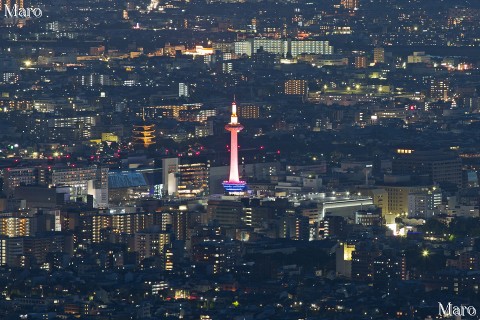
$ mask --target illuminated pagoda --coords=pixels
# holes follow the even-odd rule
[[[141,145],[143,145],[147,149],[150,145],[155,144],[155,125],[153,124],[146,124],[144,112],[143,111],[142,120],[142,124],[134,125],[133,128],[133,140],[134,144]]]
[[[230,164],[230,168],[229,179],[223,182],[223,186],[227,194],[234,195],[239,195],[244,194],[247,189],[246,182],[239,179],[238,160],[238,134],[244,127],[238,121],[237,110],[237,106],[235,100],[232,104],[232,111],[230,123],[225,126],[225,130],[230,131],[231,137],[231,141]]]

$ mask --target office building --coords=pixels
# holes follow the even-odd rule
[[[258,119],[260,116],[260,107],[257,105],[240,105],[238,108],[238,116],[244,119]]]
[[[382,217],[381,210],[370,209],[368,210],[359,210],[355,212],[355,224],[357,224],[365,226],[380,226],[382,223]]]
[[[306,80],[292,79],[293,80],[289,80],[285,81],[284,86],[284,94],[287,95],[291,95],[306,96],[308,93],[308,84]]]
[[[177,191],[178,197],[183,198],[193,198],[197,197],[206,196],[209,194],[208,184],[209,172],[210,164],[201,162],[199,163],[190,163],[182,164],[178,165],[177,186]]]
[[[442,195],[441,190],[436,188],[434,189],[426,190],[422,192],[412,193],[408,194],[408,217],[416,217],[420,218],[427,219],[433,216],[436,212],[439,213],[439,207],[442,203]]]
[[[50,186],[65,186],[70,188],[70,195],[74,198],[81,196],[92,195],[95,207],[104,208],[108,206],[108,173],[109,169],[105,167],[99,167],[95,165],[94,166],[84,167],[76,167],[72,166],[63,168],[52,168],[49,173],[50,177]]]
[[[243,224],[242,220],[243,212],[243,205],[240,201],[224,199],[210,199],[208,202],[207,212],[208,220],[214,222],[220,226],[225,227],[238,227]]]
[[[394,174],[413,175],[417,176],[422,175],[427,175],[429,178],[431,183],[437,184],[446,183],[450,183],[459,187],[462,185],[462,162],[459,156],[452,152],[446,152],[439,150],[426,150],[398,149],[396,158],[392,161],[392,171]]]

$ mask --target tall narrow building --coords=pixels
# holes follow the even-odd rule
[[[231,121],[224,128],[231,133],[231,141],[230,145],[231,149],[230,156],[230,168],[229,179],[223,182],[223,186],[226,193],[233,195],[238,194],[242,194],[246,191],[247,187],[246,182],[239,179],[238,160],[238,134],[244,127],[238,121],[237,110],[237,106],[235,100],[232,105]]]

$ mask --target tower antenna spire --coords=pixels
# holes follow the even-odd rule
[[[234,101],[232,102],[230,123],[225,126],[225,129],[230,132],[230,168],[229,179],[223,182],[223,186],[226,192],[227,193],[232,195],[239,194],[244,194],[247,189],[246,182],[239,179],[238,149],[238,134],[244,127],[238,121],[237,111],[237,107],[234,94]]]

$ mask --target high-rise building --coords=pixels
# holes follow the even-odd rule
[[[359,8],[359,0],[341,0],[341,5],[346,9],[351,10],[355,10]]]
[[[226,192],[230,194],[240,194],[245,192],[247,188],[246,182],[239,179],[238,156],[238,134],[244,127],[238,121],[237,110],[237,106],[235,100],[232,104],[232,110],[231,119],[230,123],[225,126],[225,129],[230,132],[231,136],[230,150],[230,168],[229,179],[223,182],[223,186]]]
[[[19,212],[13,213],[4,213],[0,214],[0,235],[10,237],[14,237],[29,236],[31,232],[31,223],[32,217],[23,214]]]
[[[449,88],[449,83],[448,79],[432,79],[430,83],[430,87],[429,94],[430,98],[436,100],[448,100],[450,86]]]
[[[375,47],[373,51],[374,59],[374,63],[384,63],[385,61],[385,52],[383,47]]]
[[[223,227],[238,227],[242,225],[243,206],[241,202],[232,200],[216,199],[212,199],[208,201],[207,214],[210,220],[215,221],[219,225]]]
[[[166,232],[159,231],[155,231],[143,231],[135,233],[134,238],[134,242],[133,251],[138,252],[139,256],[139,261],[152,256],[159,256],[163,254],[164,246],[170,245],[171,241],[171,234]]]
[[[376,243],[367,241],[355,244],[355,249],[352,253],[352,278],[355,279],[365,281],[372,280],[374,273],[374,263],[375,259],[381,255],[381,251]]]
[[[181,97],[189,97],[189,88],[188,84],[184,83],[179,83],[179,92],[178,96]]]
[[[367,66],[367,58],[364,56],[356,56],[355,59],[355,68],[359,69],[366,68]]]
[[[324,238],[335,237],[341,237],[346,234],[346,230],[347,222],[345,218],[338,216],[326,215],[321,222],[320,230],[321,234]]]
[[[260,116],[260,109],[258,105],[240,105],[238,111],[239,117],[246,119],[258,119]]]
[[[280,233],[280,238],[285,238],[295,240],[309,240],[309,221],[308,217],[304,216],[296,215],[290,215],[284,217],[280,219],[280,224],[281,224],[279,229]]]
[[[209,163],[201,162],[197,163],[180,164],[178,167],[178,179],[177,192],[179,197],[184,198],[192,198],[200,196],[204,196],[208,195],[208,187],[209,167],[210,167]]]
[[[373,266],[373,278],[375,287],[384,289],[390,294],[397,289],[397,281],[407,280],[406,263],[406,259],[404,254],[397,256],[390,253],[386,253],[374,259]]]
[[[229,272],[236,262],[235,258],[238,249],[238,245],[235,242],[219,240],[221,241],[213,240],[205,241],[198,244],[193,247],[193,260],[201,267],[203,267],[208,274],[217,274],[225,272]]]
[[[173,232],[175,236],[175,240],[179,240],[184,241],[187,239],[187,234],[189,221],[188,212],[183,210],[178,210],[173,213],[172,220]]]
[[[287,95],[292,95],[305,96],[308,92],[308,85],[306,80],[293,79],[285,81],[284,86],[284,94]]]

